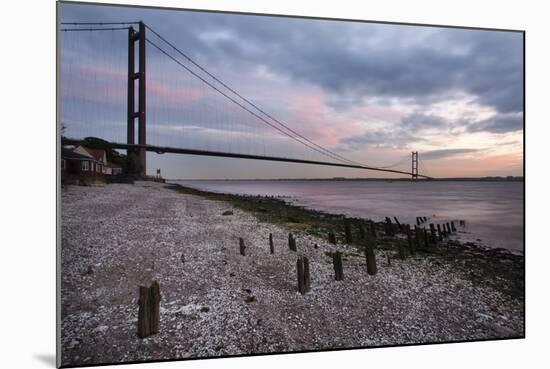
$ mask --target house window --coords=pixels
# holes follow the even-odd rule
[[[88,171],[90,170],[89,161],[83,161],[81,164],[81,170],[84,171]]]
[[[101,173],[102,171],[101,164],[96,164],[96,171],[97,173]]]

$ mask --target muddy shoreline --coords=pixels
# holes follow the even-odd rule
[[[348,219],[354,224],[370,222],[370,219],[351,218],[341,214],[333,214],[291,204],[280,198],[265,196],[240,195],[205,191],[176,184],[170,184],[166,187],[182,193],[205,197],[209,199],[228,202],[236,207],[253,214],[261,222],[266,222],[286,226],[290,231],[295,230],[315,237],[326,238],[329,232],[335,233],[338,243],[345,243],[344,219]],[[438,243],[438,247],[418,250],[419,253],[447,262],[460,260],[463,267],[459,267],[462,273],[475,283],[489,283],[495,288],[500,289],[517,298],[523,298],[524,288],[524,258],[523,253],[501,248],[491,248],[472,242],[462,242],[452,236]],[[386,251],[391,258],[398,258],[398,252],[397,243],[402,243],[406,248],[405,234],[399,234],[399,228],[394,224],[397,233],[396,237],[384,237],[385,224],[381,222],[375,222],[378,236],[377,248]],[[354,242],[350,245],[355,246],[360,253],[364,250],[364,244],[360,239],[357,228],[352,228]]]
[[[62,191],[62,265],[61,269],[62,329],[62,362],[64,366],[122,362],[204,357],[425,343],[524,337],[523,255],[461,243],[451,238],[434,249],[421,250],[403,260],[398,257],[396,242],[406,242],[401,235],[385,238],[382,224],[377,224],[377,275],[367,275],[361,242],[348,245],[342,242],[344,229],[341,217],[287,205],[279,199],[215,194],[161,183],[137,182],[133,184],[111,184],[99,187],[69,186]],[[136,337],[138,285],[149,285],[154,280],[159,282],[161,294],[159,333],[146,339]],[[311,269],[311,291],[303,296],[296,291],[296,255],[308,256]],[[332,260],[328,255],[334,251],[343,252],[344,281],[335,281]],[[298,252],[288,250],[288,232],[295,234]],[[338,242],[335,246],[327,241],[327,231],[335,232]],[[243,238],[247,248],[246,256],[239,255],[239,238]],[[275,254],[269,254],[268,234],[273,233]]]

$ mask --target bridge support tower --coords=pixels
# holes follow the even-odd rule
[[[414,181],[418,180],[418,152],[412,152],[412,166],[411,170],[412,176],[411,180]]]
[[[137,32],[133,27],[129,27],[128,36],[128,82],[127,105],[127,143],[131,145],[135,144],[135,120],[138,119],[138,145],[146,145],[146,47],[145,24],[141,21]],[[146,151],[144,147],[137,149],[128,149],[127,153],[130,165],[129,171],[133,173],[142,176],[146,176]],[[138,45],[138,63],[136,71],[135,45],[137,41]],[[136,109],[136,96],[135,81],[138,80],[138,97],[137,112]]]

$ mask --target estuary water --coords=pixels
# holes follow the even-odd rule
[[[227,193],[253,195],[266,195],[280,197],[292,204],[326,212],[381,221],[387,217],[397,217],[400,222],[414,224],[417,216],[425,216],[431,218],[427,223],[440,223],[452,220],[465,220],[466,227],[460,227],[457,237],[463,241],[471,241],[491,247],[498,247],[521,251],[524,247],[524,195],[523,182],[437,181],[431,182],[339,180],[181,180],[172,182],[202,190]]]

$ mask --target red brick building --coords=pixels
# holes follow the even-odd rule
[[[108,176],[118,175],[122,173],[122,167],[108,162],[105,150],[101,149],[91,149],[81,145],[71,150],[63,148],[61,155],[61,169],[63,181],[76,181],[80,179],[96,180]]]

